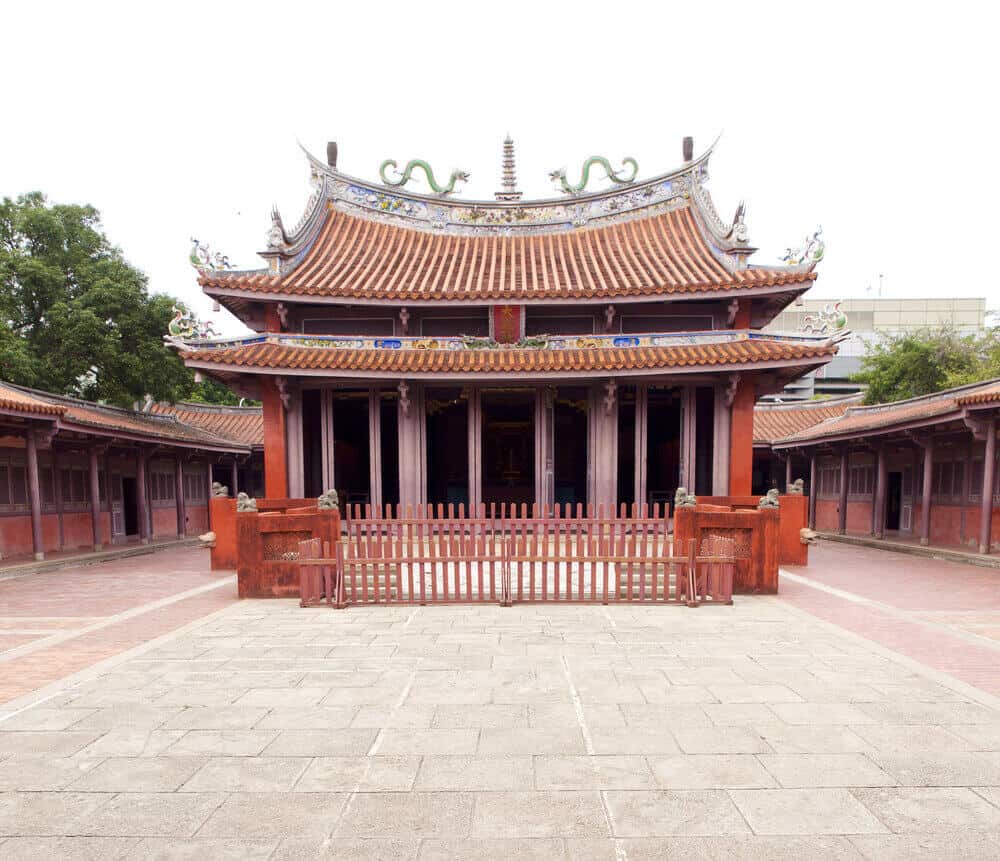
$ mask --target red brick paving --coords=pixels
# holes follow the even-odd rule
[[[1000,695],[1000,650],[971,641],[949,626],[961,627],[962,615],[932,616],[939,611],[977,611],[970,617],[979,623],[993,615],[1000,626],[1000,571],[847,545],[821,543],[811,549],[809,567],[787,566],[787,570],[807,579],[890,606],[898,613],[859,603],[784,578],[780,585],[780,598],[810,613],[994,695]]]
[[[17,627],[50,631],[47,635],[28,636],[29,641],[67,632],[66,620],[43,617],[78,617],[77,628],[83,629],[108,619],[109,625],[0,662],[0,703],[14,699],[221,609],[236,600],[235,584],[214,589],[118,621],[109,618],[232,576],[208,571],[208,555],[201,549],[182,549],[85,567],[70,568],[0,581],[0,617],[6,617],[3,628]],[[22,644],[11,641],[19,636],[0,632],[0,647],[9,649]]]

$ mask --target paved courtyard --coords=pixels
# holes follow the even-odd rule
[[[643,859],[658,858],[980,858],[1000,855],[1000,700],[813,616],[785,598],[738,598],[735,607],[674,608],[547,606],[300,610],[293,601],[232,602],[99,666],[0,707],[0,858],[495,858]]]

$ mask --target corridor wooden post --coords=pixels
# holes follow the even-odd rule
[[[838,501],[838,533],[842,535],[846,533],[849,478],[849,450],[845,447],[841,454],[840,471],[839,496]]]
[[[174,460],[175,470],[175,485],[177,528],[177,534],[179,538],[183,538],[186,534],[186,511],[185,488],[183,460],[180,456],[176,456]]]
[[[923,447],[923,465],[920,530],[920,544],[926,547],[929,543],[930,533],[930,519],[931,511],[934,461],[933,454],[933,443],[928,438]]]
[[[237,459],[234,457],[231,464],[231,495],[234,499],[238,494],[239,490],[238,485],[238,466]]]
[[[26,448],[28,491],[31,519],[31,526],[34,557],[36,561],[44,561],[44,542],[42,528],[42,506],[39,475],[37,445],[37,440],[34,430],[29,430],[26,435]]]
[[[94,551],[101,551],[103,547],[100,506],[98,448],[92,446],[89,451],[89,472],[90,502]]]
[[[136,462],[137,506],[137,511],[139,526],[140,543],[145,544],[150,543],[151,531],[147,486],[147,455],[145,450],[140,449]]]
[[[808,522],[809,528],[815,530],[816,526],[816,512],[818,491],[817,482],[817,459],[814,451],[810,456],[809,494],[808,511]]]
[[[981,508],[979,538],[979,553],[986,554],[990,552],[991,546],[991,536],[993,497],[993,491],[995,479],[996,457],[996,435],[997,427],[995,418],[991,418],[986,424],[986,434],[985,456],[983,468],[983,483],[981,493]]]
[[[887,472],[887,456],[886,447],[883,443],[878,449],[876,464],[876,480],[873,516],[874,520],[872,534],[879,539],[884,537],[886,518]]]

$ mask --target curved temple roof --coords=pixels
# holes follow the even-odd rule
[[[391,378],[452,375],[463,378],[494,374],[546,375],[550,373],[601,374],[625,370],[650,373],[672,373],[725,368],[733,370],[749,367],[825,364],[837,351],[830,340],[782,338],[737,332],[712,332],[700,336],[671,334],[617,338],[574,336],[558,347],[458,348],[434,340],[434,346],[419,347],[419,342],[435,339],[412,339],[416,347],[376,347],[360,340],[357,345],[348,345],[346,339],[330,339],[326,346],[321,339],[299,336],[262,336],[200,348],[192,343],[180,351],[186,364],[216,373],[285,373],[301,374],[338,372],[347,376]]]
[[[709,151],[674,172],[607,190],[536,201],[474,201],[416,194],[350,177],[309,156],[315,192],[300,224],[289,234],[275,213],[266,252],[267,268],[247,271],[200,270],[203,290],[234,307],[254,295],[298,301],[521,302],[540,300],[713,296],[725,291],[802,293],[816,277],[810,265],[759,267],[745,263],[752,251],[740,213],[730,225],[720,220],[705,186]]]

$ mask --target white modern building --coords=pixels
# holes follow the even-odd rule
[[[861,387],[849,379],[861,369],[861,359],[866,349],[866,343],[878,340],[879,336],[892,336],[911,331],[949,327],[964,335],[984,331],[987,315],[986,298],[872,298],[843,300],[839,306],[847,316],[851,336],[840,343],[837,357],[820,369],[793,382],[778,396],[782,400],[807,400],[815,394],[845,394],[857,392]],[[764,330],[772,332],[799,332],[806,326],[810,317],[837,303],[831,300],[805,299],[786,307]]]

